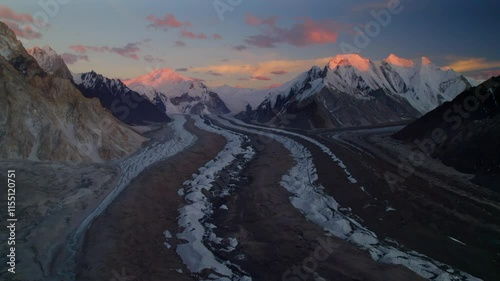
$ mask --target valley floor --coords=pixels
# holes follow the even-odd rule
[[[398,168],[412,149],[388,138],[398,127],[355,130],[306,132],[256,126],[226,117],[206,116],[190,116],[184,126],[185,134],[173,143],[167,132],[156,131],[156,139],[174,146],[182,144],[175,149],[159,150],[157,154],[169,157],[145,157],[121,167],[121,171],[134,171],[121,185],[119,176],[109,178],[108,189],[91,201],[87,212],[73,218],[80,223],[71,237],[67,250],[59,244],[58,251],[79,250],[71,257],[76,264],[73,280],[88,280],[352,280],[499,280],[500,195],[469,183],[470,177],[429,159],[394,185],[388,185],[386,174],[402,175]],[[64,259],[52,254],[38,274],[48,276],[57,271]],[[41,257],[36,257],[32,263],[40,263]],[[66,227],[61,238],[71,229]],[[43,237],[35,242],[42,243]]]

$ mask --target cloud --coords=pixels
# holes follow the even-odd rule
[[[262,48],[275,48],[277,43],[281,42],[281,40],[275,37],[272,37],[268,35],[254,35],[252,36],[248,36],[245,42],[251,45],[253,45]]]
[[[191,78],[193,81],[198,82],[205,82],[205,80],[203,79],[192,77],[188,77]]]
[[[264,81],[268,81],[272,80],[271,78],[264,76],[253,76],[252,79],[257,80]]]
[[[260,25],[265,24],[272,26],[275,26],[277,21],[280,18],[276,17],[272,17],[264,19],[260,19],[257,17],[253,15],[249,14],[247,14],[245,19],[247,24],[251,26],[256,26]]]
[[[142,58],[147,62],[151,63],[156,62],[164,63],[166,61],[163,59],[154,57],[150,55],[147,55]]]
[[[242,51],[248,49],[248,47],[244,45],[237,45],[239,46],[234,46],[233,49],[237,51]]]
[[[290,73],[295,73],[309,70],[313,65],[324,66],[333,58],[329,57],[324,58],[320,58],[307,60],[275,60],[265,61],[254,64],[246,64],[242,62],[235,61],[230,64],[223,64],[198,67],[193,67],[192,71],[206,72],[211,71],[227,75],[263,76],[265,76],[274,71],[286,69]]]
[[[188,68],[178,68],[174,70],[177,72],[184,72],[188,71]]]
[[[500,76],[500,69],[495,69],[497,70],[486,70],[477,72],[470,75],[468,75],[479,81],[481,81],[489,79],[492,77],[495,77]]]
[[[8,7],[9,6],[2,5],[0,7],[0,18],[9,28],[13,30],[17,37],[27,39],[29,40],[34,39],[38,39],[42,38],[42,35],[35,26],[36,26],[33,17],[29,14],[21,14],[17,13]]]
[[[446,67],[450,68],[458,72],[465,72],[476,71],[494,68],[499,68],[500,66],[500,61],[487,61],[486,58],[459,58],[451,63],[451,64]]]
[[[34,30],[31,25],[26,25],[22,27],[17,23],[10,21],[6,20],[2,21],[13,31],[18,38],[22,38],[30,40],[34,39],[38,39],[42,38],[42,34]]]
[[[174,46],[179,47],[185,47],[186,45],[186,43],[182,41],[176,41],[174,45]]]
[[[152,27],[156,29],[162,29],[166,31],[169,28],[192,27],[191,23],[187,21],[183,22],[179,21],[173,14],[167,14],[162,18],[157,18],[157,17],[153,15],[149,15],[146,19],[152,23],[148,25],[148,27]]]
[[[33,18],[30,14],[19,14],[15,12],[7,6],[3,5],[1,6],[0,7],[0,18],[20,23],[29,23],[33,24],[34,23]]]
[[[251,79],[249,78],[239,78],[238,81],[248,81]]]
[[[272,71],[271,74],[276,75],[284,75],[288,73],[287,71],[282,70],[278,70],[276,71]]]
[[[69,53],[62,53],[61,56],[65,63],[69,65],[74,64],[78,61],[89,61],[89,57],[86,55],[77,55]]]
[[[260,19],[252,15],[246,15],[246,23],[251,26],[257,26],[261,28],[261,33],[256,35],[249,36],[244,41],[248,44],[263,48],[275,48],[277,43],[283,43],[298,47],[302,47],[312,45],[332,43],[336,43],[340,31],[347,29],[347,25],[340,24],[332,20],[316,21],[304,17],[300,22],[295,24],[289,28],[281,28],[276,25],[277,18],[275,17],[264,19]]]
[[[85,54],[91,51],[94,52],[102,53],[106,52],[110,53],[114,53],[124,57],[129,58],[136,60],[140,60],[137,52],[141,50],[139,47],[140,43],[135,43],[129,43],[123,47],[96,46],[74,45],[69,47],[74,51],[81,54]]]
[[[279,83],[275,83],[277,84],[272,84],[268,86],[268,89],[272,89],[277,88],[283,85]]]
[[[219,34],[213,34],[213,39],[217,40],[221,40],[224,38]]]
[[[223,74],[216,72],[212,71],[209,71],[205,73],[213,76],[223,76]]]
[[[206,39],[209,37],[203,33],[196,34],[192,32],[184,30],[182,30],[180,35],[183,37],[193,39]]]

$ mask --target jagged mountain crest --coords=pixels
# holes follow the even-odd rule
[[[448,69],[441,69],[425,57],[418,60],[410,60],[398,57],[392,54],[380,62],[372,61],[357,54],[343,54],[335,57],[327,63],[323,70],[315,66],[310,70],[299,75],[293,80],[274,90],[257,109],[256,118],[263,122],[274,119],[275,115],[295,112],[317,102],[315,109],[324,108],[323,120],[328,115],[333,115],[332,110],[338,111],[336,106],[324,104],[330,102],[350,102],[342,107],[347,108],[358,103],[360,108],[367,107],[366,112],[372,111],[366,104],[374,104],[374,110],[372,116],[367,116],[359,110],[359,122],[353,114],[358,111],[355,107],[352,113],[340,111],[340,113],[347,121],[337,116],[329,123],[334,126],[361,125],[396,121],[406,118],[415,118],[447,101],[452,99],[464,90],[471,87],[464,77]]]
[[[85,97],[90,98],[98,98],[103,106],[111,111],[115,117],[129,124],[144,124],[152,122],[167,122],[171,120],[164,112],[158,108],[144,96],[130,89],[119,79],[111,79],[92,71],[87,73],[75,74],[73,80]]]
[[[68,79],[72,79],[72,75],[69,69],[61,56],[56,53],[53,49],[48,46],[41,47],[36,46],[27,50],[28,54],[35,58],[35,59],[43,70],[48,73],[59,77]]]
[[[144,95],[161,109],[169,113],[204,114],[225,114],[230,112],[230,111],[220,97],[203,83],[194,79],[179,74],[172,70],[167,68],[163,68],[151,72],[145,75],[136,78],[125,80],[124,83],[133,90]]]
[[[0,76],[3,80],[0,84],[0,126],[0,158],[15,159],[29,159],[35,161],[61,161],[100,162],[125,156],[139,148],[145,139],[117,120],[99,104],[97,100],[86,100],[70,80],[50,75],[41,68],[33,57],[29,55],[12,31],[4,23],[0,22]]]

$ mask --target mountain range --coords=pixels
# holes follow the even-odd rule
[[[75,74],[73,80],[77,87],[86,98],[98,98],[103,106],[111,111],[113,115],[123,122],[130,124],[138,124],[143,125],[149,123],[167,122],[171,119],[159,108],[142,95],[131,90],[118,79],[110,79],[92,71],[87,73]]]
[[[261,90],[234,88],[226,85],[221,87],[208,87],[202,81],[182,75],[168,68],[158,69],[140,77],[124,80],[107,78],[93,71],[85,73],[71,74],[62,57],[49,47],[25,49],[6,25],[2,24],[0,55],[3,59],[3,75],[9,72],[8,76],[24,87],[23,94],[11,95],[22,87],[4,89],[1,93],[14,103],[2,103],[2,107],[11,106],[16,102],[25,104],[22,111],[14,113],[11,108],[3,108],[3,119],[19,123],[29,137],[25,137],[28,143],[14,149],[5,150],[3,154],[17,157],[47,159],[50,153],[37,151],[40,147],[40,142],[54,142],[44,133],[57,131],[57,141],[67,140],[67,146],[75,145],[77,138],[95,138],[95,134],[74,137],[78,130],[93,131],[90,123],[113,116],[113,128],[132,142],[124,145],[124,150],[129,151],[144,140],[120,122],[132,125],[171,121],[167,114],[222,114],[244,112],[241,116],[253,122],[303,128],[334,128],[376,124],[416,119],[446,102],[452,101],[456,96],[472,87],[466,78],[450,69],[440,68],[424,57],[417,60],[404,59],[393,54],[381,61],[372,61],[357,54],[338,55],[323,67],[314,66],[278,88]],[[5,128],[1,142],[6,143],[22,137]],[[111,151],[94,154],[93,159],[113,158],[123,152]],[[36,108],[34,101],[44,105],[43,115],[64,109],[59,115],[43,116]],[[71,125],[67,118],[80,118],[77,127]],[[70,99],[66,101],[49,96],[47,92]],[[15,125],[4,122],[4,128]],[[12,114],[19,118],[6,118]],[[97,140],[86,139],[89,144]],[[91,113],[85,112],[96,106]],[[30,100],[27,96],[37,96]],[[49,150],[56,149],[53,144]],[[80,155],[75,158],[86,158]]]
[[[218,95],[201,82],[191,78],[183,76],[168,68],[164,68],[155,70],[145,75],[132,79],[123,81],[128,87],[137,92],[144,95],[157,106],[167,113],[202,114],[226,114],[231,112]]]

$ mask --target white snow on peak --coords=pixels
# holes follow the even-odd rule
[[[154,99],[155,94],[159,92],[168,97],[176,97],[187,93],[191,96],[200,97],[207,92],[207,88],[204,84],[193,79],[182,75],[168,68],[164,68],[155,70],[145,75],[136,78],[124,80],[123,83],[133,90],[139,93],[144,94],[151,100]]]
[[[165,83],[179,83],[183,81],[193,81],[193,79],[182,75],[169,68],[160,68],[162,69],[157,69],[145,75],[129,80],[132,82],[140,82],[152,86],[158,86]]]
[[[429,65],[433,63],[428,59],[428,58],[424,56],[424,57],[421,58],[422,65]]]
[[[38,63],[42,68],[43,69],[49,72],[54,69],[54,65],[60,57],[59,56],[53,49],[46,45],[41,48],[37,46],[27,49],[28,54],[35,58]]]
[[[356,54],[342,54],[334,57],[329,63],[329,68],[331,69],[335,69],[336,67],[343,66],[351,66],[356,68],[362,71],[367,71],[370,67],[370,60],[362,57],[360,55]]]
[[[289,97],[295,89],[309,83],[318,91],[313,92],[310,90],[304,93],[308,96],[314,95],[324,86],[338,92],[350,95],[358,99],[365,100],[376,99],[369,93],[382,89],[387,93],[405,99],[417,110],[423,114],[446,102],[451,100],[470,86],[464,77],[450,69],[441,69],[425,57],[415,61],[398,57],[393,54],[381,61],[372,61],[355,54],[336,55],[327,65],[327,71],[324,78],[317,75],[312,75],[308,72],[303,73],[293,80],[276,89],[263,103],[270,102],[271,108],[275,108],[276,103],[279,98]],[[311,78],[320,79],[321,83],[312,83]]]
[[[389,64],[402,67],[413,67],[415,63],[413,60],[410,60],[402,58],[399,57],[394,54],[390,54],[390,56],[384,60]]]

